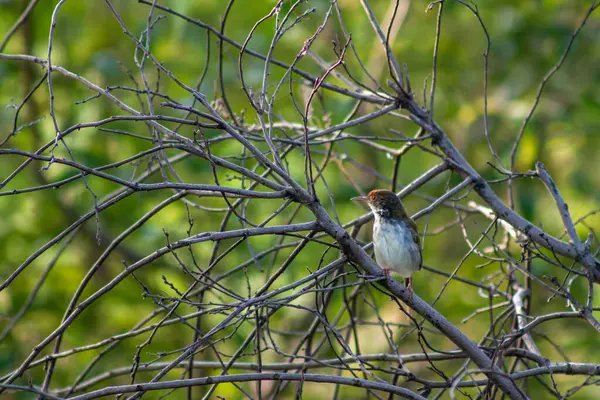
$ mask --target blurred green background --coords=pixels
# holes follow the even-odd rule
[[[515,167],[520,173],[533,169],[535,161],[543,161],[562,193],[575,220],[600,206],[600,152],[600,77],[599,14],[592,14],[560,70],[551,78],[519,145]],[[492,40],[489,61],[489,129],[494,147],[507,167],[514,140],[530,108],[542,78],[559,59],[590,5],[586,1],[481,1],[476,4]],[[445,2],[438,57],[435,119],[466,158],[487,179],[502,178],[487,162],[495,163],[483,133],[483,89],[485,38],[476,17],[457,1]],[[4,375],[18,366],[34,347],[60,324],[66,305],[88,269],[112,240],[173,192],[159,191],[136,193],[91,219],[60,255],[27,312],[0,343],[0,372]],[[135,44],[125,35],[104,1],[67,1],[57,14],[52,61],[100,86],[134,86],[128,71],[144,89],[134,58]],[[24,260],[94,206],[92,192],[101,199],[119,186],[90,176],[86,186],[79,180],[56,189],[0,197],[0,275],[4,281]],[[218,40],[197,25],[157,9],[153,17],[168,16],[155,23],[151,38],[152,54],[182,82],[194,87],[209,58],[207,74],[199,90],[213,102],[221,97],[218,79]],[[85,298],[104,285],[130,263],[166,245],[165,230],[171,242],[204,231],[217,231],[224,213],[188,208],[181,201],[165,208],[124,242],[102,267],[83,294]],[[389,187],[395,161],[385,153],[351,140],[333,145],[333,160],[323,173],[341,222],[346,222],[366,212],[348,199],[376,187]],[[130,277],[82,314],[68,330],[61,346],[63,350],[96,342],[127,330],[157,307]],[[425,82],[429,93],[437,7],[426,14],[426,2],[399,1],[400,25],[393,47],[394,54],[407,65],[416,98],[421,99]],[[553,361],[599,363],[597,332],[582,320],[564,319],[539,326],[534,337],[543,354]],[[93,128],[74,132],[66,139],[75,161],[94,167],[119,161],[151,147],[150,142]],[[79,83],[54,72],[55,112],[60,129],[125,113],[103,98],[75,104],[96,94]],[[0,60],[0,135],[3,140],[12,129],[16,107],[46,72],[39,65]],[[489,314],[484,312],[462,324],[461,320],[489,302],[475,288],[452,282],[434,307],[477,342],[489,328]],[[361,59],[384,87],[388,76],[385,57],[358,0],[339,1],[346,28]],[[46,82],[19,115],[17,126],[27,125],[3,147],[33,152],[55,137]],[[557,237],[564,229],[551,197],[540,181],[527,178],[515,182],[515,210]],[[2,52],[47,57],[50,22],[56,1],[42,1]],[[57,245],[37,258],[0,296],[1,330],[18,311],[61,246]],[[457,226],[425,239],[425,263],[446,272],[454,271],[469,248]],[[290,63],[323,20],[330,3],[323,0],[304,3],[294,15],[313,7],[317,10],[283,36],[273,54],[276,59]],[[190,283],[173,257],[164,257],[141,269],[137,275],[154,293],[177,295],[163,280],[184,291]],[[251,125],[259,122],[241,88],[236,65],[240,51],[225,44],[223,81],[231,109]],[[224,31],[228,37],[242,44],[256,21],[268,14],[275,2],[234,1]],[[222,282],[244,297],[258,289],[293,248],[280,251],[274,263],[270,256],[262,260],[263,273],[254,263]],[[343,121],[355,104],[353,100],[323,89],[314,101],[312,124],[322,127]],[[71,168],[38,162],[26,167],[2,192],[54,182],[75,175]],[[226,1],[170,1],[159,3],[218,29],[226,6]],[[162,329],[142,353],[143,363],[157,358],[156,352],[180,349],[191,342],[194,332],[179,323]],[[470,255],[462,265],[457,275],[507,290],[503,275],[495,275],[504,266]],[[216,266],[214,274],[221,274],[278,243],[278,237],[252,237]],[[414,136],[415,125],[399,118],[386,116],[346,131],[356,135],[391,137],[390,128]],[[325,247],[312,243],[292,264],[276,287],[295,281],[318,268]],[[147,333],[123,341],[92,370],[90,376],[112,368],[128,366]],[[52,388],[67,386],[100,350],[94,350],[58,360]],[[413,148],[402,160],[398,181],[400,188],[440,161],[433,156]],[[149,6],[126,0],[114,5],[128,28],[138,39],[146,28]],[[174,165],[183,181],[214,184],[212,168],[208,162],[190,157]],[[331,42],[345,42],[339,22],[334,14],[312,49],[330,64],[335,60]],[[146,72],[152,88],[190,106],[193,98],[146,61]],[[565,303],[538,286],[533,286],[532,315],[568,310]],[[431,303],[446,280],[441,276],[422,271],[414,277],[415,293]],[[381,327],[361,327],[361,353],[391,352]],[[271,329],[304,330],[310,314],[291,310],[274,314]],[[15,23],[27,1],[0,2],[0,38]],[[441,208],[419,222],[420,231],[434,232],[457,218],[452,208]],[[262,81],[264,62],[246,54],[243,58],[245,83],[258,92]],[[291,123],[300,121],[285,84],[276,100],[275,116]],[[371,293],[383,320],[406,323],[393,301],[379,293]],[[272,20],[258,27],[248,46],[265,55],[273,38]],[[246,213],[259,224],[284,202],[277,200],[251,202]],[[418,194],[437,197],[460,180],[446,173],[421,188]],[[142,174],[149,165],[148,159],[109,171],[126,180]],[[555,276],[561,282],[565,271],[535,259],[532,268],[538,277]],[[210,146],[213,154],[242,156],[242,146],[230,140]],[[148,128],[141,123],[117,121],[104,127],[149,136]],[[219,349],[231,355],[252,329],[244,325]],[[474,214],[465,222],[472,243],[490,221]],[[116,88],[114,94],[139,111],[147,98]],[[214,244],[204,243],[193,247],[195,259],[203,269],[207,264]],[[303,181],[303,156],[296,150],[287,159],[296,180]],[[24,161],[23,157],[1,155],[2,180]],[[553,376],[563,394],[586,378],[558,375]],[[582,239],[600,223],[600,216],[594,214],[576,227]],[[352,55],[345,61],[354,78],[372,87]],[[422,352],[413,334],[399,343],[400,353]],[[404,201],[411,214],[431,203],[415,194]],[[305,398],[331,398],[317,384],[305,384]],[[587,282],[578,278],[571,289],[576,299],[585,302]],[[324,72],[308,55],[297,66],[314,75]],[[213,396],[243,398],[233,386],[221,384]],[[550,396],[538,381],[527,382],[532,398]],[[592,400],[600,395],[600,389],[586,386],[573,397]],[[218,170],[221,183],[240,187],[242,183],[227,171]],[[436,348],[453,349],[452,344],[438,334],[427,336]],[[272,65],[268,88],[271,94],[284,70]],[[380,21],[390,11],[388,2],[371,1]],[[332,318],[343,303],[342,291],[335,295],[327,313]],[[159,106],[163,99],[153,99],[156,113],[180,117],[184,114]],[[206,207],[227,207],[221,198],[192,200]],[[334,213],[323,181],[317,186],[322,203]],[[35,384],[43,382],[44,371],[39,367],[27,372]],[[343,388],[341,398],[363,398],[362,390]],[[281,347],[291,350],[297,337],[281,335]],[[359,310],[358,319],[376,321],[366,305]],[[222,317],[215,315],[202,320],[202,329],[207,330]],[[286,223],[291,216],[292,206],[270,224]],[[309,212],[301,209],[293,222],[312,220]],[[323,254],[323,265],[337,258],[337,250]],[[507,201],[506,182],[493,187]],[[451,372],[460,365],[460,361],[439,363]],[[315,147],[315,161],[322,162],[325,147]],[[126,375],[107,381],[114,385],[128,383]],[[415,374],[436,377],[415,364]],[[362,105],[359,115],[376,110],[372,105]],[[314,298],[306,296],[299,303],[313,307]],[[136,381],[150,380],[153,373],[140,373]],[[183,127],[180,132],[191,139],[193,127]],[[370,225],[358,237],[370,241]],[[69,157],[63,146],[57,147],[56,156]],[[270,352],[265,361],[285,361]],[[226,229],[242,227],[233,217]],[[281,397],[294,397],[294,384]],[[203,375],[220,374],[219,369],[201,371]],[[193,307],[181,306],[182,315],[194,311]],[[157,173],[147,182],[160,182],[163,178]],[[31,398],[21,392],[6,398]],[[512,255],[519,260],[519,247],[515,244]],[[215,359],[204,351],[197,359]],[[221,132],[208,130],[207,137],[217,137]],[[191,263],[190,255],[181,251],[184,262]],[[396,149],[402,143],[381,142]],[[103,241],[97,244],[98,222]],[[471,193],[461,204],[478,198]],[[235,242],[224,241],[220,252]],[[179,379],[180,369],[167,377]],[[344,86],[332,76],[327,81]],[[146,395],[154,399],[164,391]],[[379,178],[363,167],[378,171]],[[187,213],[195,222],[190,229]],[[242,360],[256,361],[255,355]]]

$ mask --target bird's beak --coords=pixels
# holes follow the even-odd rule
[[[363,203],[368,203],[368,200],[366,196],[359,196],[351,198],[352,201],[355,201]]]

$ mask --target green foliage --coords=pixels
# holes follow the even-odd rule
[[[549,82],[516,152],[515,171],[533,170],[535,161],[544,162],[561,191],[575,220],[599,208],[600,118],[598,16],[594,13],[574,44],[569,57]],[[482,2],[476,5],[490,35],[488,121],[491,140],[505,167],[510,165],[511,148],[545,74],[556,64],[588,6],[579,2]],[[51,189],[9,196],[8,192],[72,178],[80,172],[67,166],[35,161],[3,188],[0,203],[0,275],[3,281],[30,256],[84,214],[93,211],[95,203],[120,187],[92,175]],[[458,2],[445,2],[437,69],[434,119],[486,180],[504,178],[487,163],[496,164],[484,135],[483,89],[485,38],[476,17]],[[135,193],[85,223],[80,233],[58,258],[32,305],[0,344],[0,370],[3,376],[13,370],[61,321],[66,307],[84,276],[111,241],[174,192],[159,190]],[[137,110],[148,109],[147,98],[122,87],[144,89],[133,55],[141,57],[104,2],[66,2],[57,15],[51,60],[102,88],[113,87],[112,93]],[[230,108],[249,125],[260,123],[241,87],[237,66],[239,50],[225,43],[223,89],[219,81],[218,42],[213,33],[157,9],[152,17],[151,53],[185,85],[195,87],[208,59],[210,64],[199,90],[212,102],[220,100],[225,89]],[[189,198],[218,212],[172,203],[131,235],[107,258],[82,295],[84,300],[134,262],[175,241],[206,231],[218,232],[227,204],[221,197]],[[344,224],[366,212],[348,200],[360,190],[390,186],[395,161],[384,153],[355,141],[342,141],[331,144],[332,159],[316,189],[322,204]],[[125,332],[158,307],[131,276],[87,310],[68,328],[61,350],[88,345]],[[59,143],[54,155],[95,168],[120,161],[153,147],[153,140],[140,140],[125,134],[152,136],[145,122],[117,121],[102,126],[75,130],[66,140],[72,155]],[[412,2],[392,48],[395,55],[407,65],[416,99],[429,98],[436,12],[424,13],[425,3]],[[473,281],[497,284],[506,291],[508,282],[494,279],[498,264],[488,265],[474,254],[462,260],[469,249],[457,227],[425,238],[425,264]],[[127,113],[80,84],[56,72],[52,74],[56,118],[60,129]],[[557,345],[575,361],[597,363],[597,333],[583,321],[564,319],[539,327],[541,351],[554,361],[564,361]],[[490,313],[481,313],[462,324],[462,319],[490,302],[475,287],[450,283],[434,307],[475,341],[487,334]],[[0,59],[0,129],[2,140],[12,129],[16,107],[47,71],[36,65]],[[56,136],[50,112],[48,87],[45,82],[18,116],[16,126],[24,126],[4,147],[34,152]],[[541,183],[524,177],[514,182],[515,211],[557,237],[564,229],[552,199]],[[40,2],[3,51],[7,54],[30,54],[46,59],[53,2]],[[20,311],[44,270],[58,253],[62,241],[40,257],[0,295],[1,330]],[[386,63],[381,47],[358,1],[341,1],[344,24],[363,63]],[[135,274],[151,293],[178,297],[191,283],[174,257],[166,254]],[[221,281],[243,298],[253,295],[295,249],[290,246],[247,264],[241,271]],[[275,59],[291,64],[307,39],[323,21],[329,1],[312,1],[299,7],[294,17],[314,6],[317,11],[286,34],[273,53]],[[294,260],[272,290],[300,279],[340,257],[339,250],[312,243]],[[269,322],[273,331],[289,331],[278,340],[289,351],[314,316],[301,307],[315,308],[306,296],[292,303],[300,308],[274,313]],[[297,237],[256,236],[242,242],[210,274],[217,277],[278,245],[297,241]],[[229,38],[243,44],[253,24],[269,12],[274,2],[234,2],[224,30]],[[351,99],[322,89],[314,99],[310,124],[322,128],[342,122],[355,106]],[[174,324],[160,330],[140,355],[144,363],[191,344],[195,331],[184,324]],[[226,1],[167,1],[162,4],[219,30]],[[124,340],[95,366],[90,377],[108,369],[130,366],[138,346],[150,336],[146,333]],[[388,116],[346,130],[349,134],[395,138],[389,127],[413,137],[414,124]],[[434,179],[404,202],[412,214],[461,181],[455,173]],[[398,180],[400,189],[440,161],[434,156],[413,148],[402,158]],[[51,388],[67,387],[102,348],[59,360]],[[189,157],[174,164],[183,182],[216,184],[211,164],[204,159]],[[151,87],[190,107],[195,99],[146,60],[145,72]],[[128,29],[143,41],[150,7],[132,2],[113,2]],[[331,42],[344,43],[340,22],[333,16],[312,49],[329,64],[336,59]],[[415,293],[430,303],[434,300],[447,278],[424,271],[414,276]],[[184,265],[207,268],[215,245],[208,241],[176,252]],[[390,297],[366,287],[362,302],[371,301],[382,317],[406,324]],[[265,63],[247,54],[242,57],[245,83],[257,94],[261,89]],[[431,233],[457,218],[454,209],[441,207],[419,221],[420,231]],[[530,308],[539,315],[564,309],[565,301],[538,288]],[[298,121],[287,80],[275,99],[277,119]],[[360,332],[364,353],[390,352],[381,329],[370,328]],[[243,325],[224,330],[222,351],[230,356],[251,332],[253,326]],[[246,211],[255,224],[265,220],[285,202],[268,199],[251,203]],[[107,172],[124,180],[140,175],[156,161],[149,156]],[[265,55],[273,38],[272,21],[258,27],[247,47]],[[6,32],[22,12],[18,1],[0,4],[0,32]],[[209,148],[216,155],[247,156],[238,142],[224,139]],[[537,259],[531,267],[535,277],[565,279],[565,272]],[[467,218],[465,231],[473,243],[491,221],[480,215]],[[293,179],[304,183],[304,156],[298,151],[285,158]],[[405,327],[393,333],[402,354],[422,351],[414,335],[400,341]],[[24,157],[3,154],[0,159],[3,180],[24,162]],[[249,184],[225,169],[217,169],[218,183],[239,189]],[[353,77],[373,87],[350,51],[345,64]],[[333,321],[349,292],[337,291],[325,313]],[[160,106],[167,99],[156,96],[151,102],[157,114],[182,118],[183,112]],[[582,239],[600,223],[600,214],[594,214],[576,227]],[[323,392],[317,384],[306,384],[304,398],[330,398],[334,390]],[[267,91],[272,94],[286,70],[271,65]],[[222,320],[222,314],[209,314],[201,320],[200,331],[207,332]],[[587,282],[578,278],[571,289],[578,301],[586,302]],[[297,65],[314,76],[324,71],[307,55]],[[430,335],[430,345],[443,351],[455,348],[444,336]],[[212,396],[243,398],[231,384],[222,384]],[[560,388],[576,386],[584,377],[554,376]],[[364,390],[344,387],[337,398],[362,398]],[[292,205],[268,224],[288,224],[294,209]],[[577,393],[577,399],[598,398],[598,388],[589,386]],[[42,383],[45,372],[39,366],[25,373],[37,384]],[[540,400],[548,393],[532,379],[529,390]],[[325,147],[315,145],[314,164],[318,166],[325,160]],[[293,223],[312,221],[311,212],[301,207]],[[304,111],[306,95],[296,84],[292,94]],[[376,15],[381,21],[389,5],[372,1]],[[492,186],[508,202],[507,185],[505,180]],[[207,129],[199,140],[217,138],[223,131]],[[201,302],[216,304],[226,301],[212,292]],[[238,239],[222,240],[217,255],[234,245]],[[226,230],[248,227],[236,218],[231,218]],[[264,172],[254,158],[247,158],[244,167]],[[100,384],[129,384],[128,374]],[[217,360],[216,354],[205,349],[196,359]],[[357,319],[377,321],[364,306]],[[181,305],[179,316],[198,311],[193,305]],[[387,65],[376,78],[386,89]],[[194,126],[184,126],[180,133],[193,139]],[[357,237],[366,243],[370,240],[369,225]],[[444,361],[439,365],[454,371],[461,363]],[[221,368],[202,370],[201,375],[220,375]],[[156,173],[144,183],[163,182],[163,177]],[[295,383],[284,391],[285,398],[294,397]],[[135,381],[150,380],[155,374],[143,372]],[[285,362],[269,353],[263,362]],[[296,133],[282,129],[275,132],[280,138]],[[477,198],[473,193],[458,202],[463,205]],[[373,105],[364,104],[360,113],[373,112]],[[511,243],[510,250],[518,257],[520,245]],[[324,358],[337,356],[331,349],[319,355]],[[403,142],[380,142],[399,149]],[[331,75],[326,82],[346,86]],[[256,362],[256,355],[247,355],[241,361]],[[181,369],[166,377],[181,379]],[[338,324],[351,322],[346,312]],[[256,142],[261,151],[268,151],[267,144]],[[161,391],[148,394],[148,398],[159,398]],[[282,15],[292,2],[283,1]],[[150,320],[157,324],[163,313]],[[170,148],[165,156],[178,154]],[[429,379],[440,378],[428,371]],[[415,382],[405,386],[417,390]]]

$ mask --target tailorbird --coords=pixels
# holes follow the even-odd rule
[[[412,273],[421,269],[422,265],[422,257],[419,237],[416,224],[407,214],[400,199],[392,191],[377,189],[372,191],[366,196],[358,196],[351,199],[366,203],[374,213],[373,236],[374,252],[377,263],[382,267],[387,277],[392,270],[405,278],[405,283],[411,297],[413,292],[412,283]]]

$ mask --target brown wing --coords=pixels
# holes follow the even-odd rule
[[[416,224],[409,216],[408,221],[408,225],[412,235],[413,240],[417,245],[419,249],[419,252],[421,256],[421,262],[419,266],[419,269],[421,269],[423,261],[422,253],[421,248],[421,244],[420,237],[418,233],[418,229]]]

